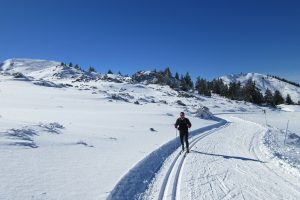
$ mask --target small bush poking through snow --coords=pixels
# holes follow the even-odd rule
[[[155,132],[156,132],[158,131],[153,128],[150,128],[150,131]]]
[[[125,102],[129,102],[129,100],[125,97],[123,97],[117,94],[112,94],[111,99],[114,100],[120,100]]]
[[[184,104],[181,100],[177,100],[176,103],[181,106],[186,106],[186,104]]]
[[[16,72],[12,74],[14,78],[21,79],[22,78],[23,79],[27,79],[27,77],[21,73],[20,72]]]
[[[29,128],[26,128],[22,129],[10,129],[7,134],[7,137],[13,141],[9,144],[12,145],[17,146],[21,146],[33,148],[38,148],[38,147],[34,141],[33,138],[35,136],[37,136],[37,134],[35,130]]]
[[[56,122],[52,122],[54,123],[44,124],[42,123],[38,125],[41,127],[46,131],[50,133],[53,133],[60,134],[60,131],[57,129],[62,129],[66,128],[62,125]]]
[[[85,142],[81,140],[80,139],[77,143],[76,141],[76,144],[81,145],[83,145],[87,147],[95,147],[92,145],[90,145]]]
[[[50,81],[43,80],[39,80],[37,81],[32,81],[33,84],[40,86],[50,87],[61,88],[65,85],[61,84],[57,84]]]
[[[161,100],[158,102],[165,104],[167,104],[167,101],[163,100]]]
[[[198,108],[196,112],[194,113],[196,118],[197,117],[204,119],[215,119],[214,115],[211,113],[207,107],[203,106],[203,107]]]

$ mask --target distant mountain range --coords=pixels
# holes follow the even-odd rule
[[[79,66],[71,66],[60,62],[43,60],[29,59],[9,59],[0,64],[0,72],[4,74],[13,75],[20,75],[20,73],[30,80],[39,80],[50,81],[56,83],[63,83],[70,84],[76,81],[104,80],[118,82],[129,82],[136,83],[137,81],[143,83],[155,83],[156,79],[155,72],[151,71],[135,73],[132,77],[113,74],[100,74],[96,72],[83,71]],[[274,93],[277,89],[285,98],[288,93],[294,102],[298,102],[300,99],[300,87],[296,84],[280,78],[256,73],[240,73],[242,74],[228,75],[220,77],[224,83],[229,85],[232,82],[240,82],[243,86],[250,79],[254,80],[257,88],[263,93],[269,88]]]
[[[263,93],[268,89],[272,91],[273,93],[277,90],[285,97],[289,94],[294,102],[298,102],[300,99],[300,87],[296,85],[298,84],[293,84],[288,81],[280,80],[279,78],[275,78],[274,76],[260,74],[258,73],[242,73],[240,74],[232,75],[228,75],[220,77],[220,79],[222,79],[225,84],[228,84],[232,82],[236,82],[235,83],[239,82],[242,84],[240,85],[245,85],[248,80],[251,79],[256,82],[255,83],[257,88],[261,90],[262,94]]]

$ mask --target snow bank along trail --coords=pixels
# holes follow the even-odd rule
[[[179,160],[180,155],[178,147],[180,146],[178,137],[170,141],[162,146],[158,149],[154,151],[146,157],[139,162],[123,176],[112,191],[108,197],[108,199],[138,199],[143,197],[143,194],[148,187],[155,175],[160,169],[163,164],[168,157],[176,156],[176,160]],[[198,129],[189,133],[192,138],[193,142],[200,137],[202,138],[213,132],[217,129],[227,124],[226,120],[219,119],[218,123]]]
[[[263,145],[261,144],[262,138],[266,131],[264,127],[255,123],[232,117],[226,120],[231,122],[230,126],[220,130],[198,141],[192,148],[191,153],[187,155],[182,167],[176,196],[180,199],[278,199],[300,199],[300,185],[294,183],[300,183],[300,177],[289,173],[273,163],[266,155]]]

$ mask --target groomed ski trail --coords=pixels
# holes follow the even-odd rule
[[[290,173],[279,166],[276,166],[272,160],[267,157],[261,140],[267,129],[258,124],[237,118],[232,117],[227,119],[231,124],[223,129],[218,130],[214,133],[196,142],[191,149],[191,153],[186,156],[180,167],[180,174],[176,184],[177,189],[175,195],[164,197],[164,199],[204,200],[229,199],[268,199],[272,200],[277,199],[300,199],[300,177]],[[155,190],[155,183],[153,183],[153,188],[147,192],[148,196],[143,199],[156,199]]]
[[[157,173],[161,168],[166,161],[166,160],[173,159],[174,155],[177,160],[180,156],[178,147],[181,146],[178,138],[175,138],[151,153],[140,161],[123,176],[116,185],[107,198],[109,200],[113,200],[120,199],[124,200],[141,199],[145,197],[144,194],[147,189],[150,186],[151,182]],[[189,133],[191,140],[196,141],[196,139],[202,138],[214,132],[219,129],[228,124],[225,120],[221,119],[216,119],[219,121],[215,124],[200,128]],[[193,143],[190,144],[193,145]]]
[[[226,117],[227,122],[223,121],[213,126],[200,130],[189,139],[190,143],[190,153],[186,154],[180,154],[180,148],[167,152],[174,148],[174,140],[154,152],[140,162],[124,176],[111,194],[109,199],[121,199],[166,200],[171,199],[198,200],[214,200],[218,199],[222,200],[237,199],[289,199],[293,200],[300,199],[300,176],[289,171],[279,166],[269,155],[266,148],[262,143],[262,138],[266,132],[267,128],[255,123],[235,117]],[[133,176],[137,174],[140,177],[147,177],[140,175],[149,171],[152,171],[154,177],[150,179],[145,179],[143,188],[147,188],[146,192],[142,193],[136,191],[132,193],[126,193],[126,190],[135,190],[140,186],[134,182],[140,179]],[[163,158],[160,160],[153,159],[154,155]]]
[[[162,186],[161,186],[158,198],[158,200],[169,199],[176,199],[176,198],[178,194],[177,190],[179,181],[181,175],[183,163],[187,155],[186,151],[182,152],[181,153],[180,148],[174,153],[177,154],[175,158],[169,167],[168,171],[163,180]],[[229,123],[226,123],[226,124],[220,127],[206,132],[198,136],[196,136],[190,139],[190,149],[192,149],[195,144],[200,140],[209,135],[217,131],[218,130],[223,128],[229,125]]]

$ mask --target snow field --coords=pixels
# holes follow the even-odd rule
[[[190,98],[180,97],[178,92],[166,86],[135,84],[130,84],[130,77],[123,77],[116,75],[87,74],[80,70],[60,65],[60,62],[22,59],[14,59],[4,62],[0,67],[0,161],[0,199],[115,199],[300,199],[299,190],[300,143],[299,106],[281,105],[279,110],[243,102],[232,101],[215,95],[205,97],[195,94]],[[180,144],[173,125],[180,111],[184,111],[193,124],[190,134],[191,152],[185,156],[176,149]],[[253,76],[260,86],[273,86],[289,93],[294,97],[299,95],[299,91],[274,79],[262,79],[262,75],[251,73],[246,78]],[[26,78],[12,78],[15,72],[22,72]],[[289,120],[286,142],[285,141],[286,125]],[[230,122],[225,125],[221,118]]]
[[[8,76],[1,76],[0,86],[1,90],[0,95],[0,154],[1,162],[6,164],[0,165],[0,195],[0,199],[105,199],[122,176],[137,163],[151,152],[175,137],[175,131],[173,125],[179,113],[184,108],[175,104],[177,98],[173,96],[162,96],[171,91],[154,85],[145,89],[139,86],[101,82],[95,83],[99,89],[80,90],[80,88],[62,88],[46,87],[35,85],[28,81],[17,81]],[[141,105],[136,105],[131,102],[127,102],[116,100],[111,100],[109,94],[97,91],[119,92],[120,88],[124,88],[137,98],[141,96],[155,96],[156,103],[149,103],[141,102]],[[189,116],[195,128],[211,125],[217,122],[196,118]],[[54,133],[42,127],[53,123],[57,123],[65,128],[57,129],[59,134]],[[164,99],[168,104],[158,102]],[[11,137],[17,133],[20,137]],[[150,127],[157,131],[150,131]]]

